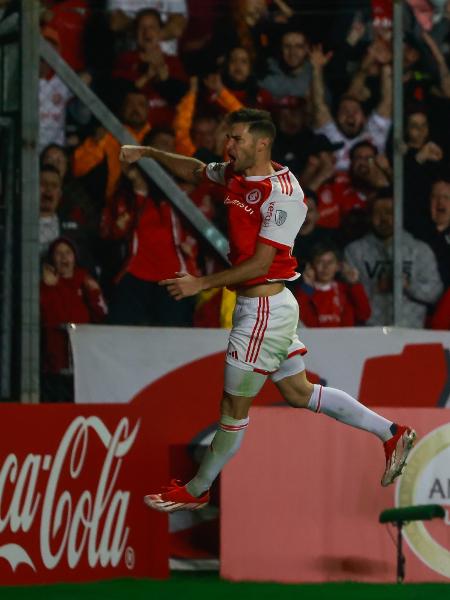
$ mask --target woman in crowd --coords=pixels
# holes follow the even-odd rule
[[[73,402],[73,378],[70,366],[68,338],[66,327],[68,323],[97,323],[103,321],[107,313],[107,308],[98,283],[83,269],[78,266],[76,249],[72,241],[65,238],[58,238],[51,244],[48,254],[48,262],[44,264],[40,292],[42,347],[41,400],[49,402]]]

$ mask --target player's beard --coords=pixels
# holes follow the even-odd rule
[[[361,133],[363,129],[364,125],[357,126],[355,125],[346,125],[339,127],[342,133],[349,139],[353,139],[359,136]]]
[[[253,167],[256,161],[255,149],[247,151],[241,151],[240,155],[233,164],[233,170],[238,173],[243,173],[244,171]]]

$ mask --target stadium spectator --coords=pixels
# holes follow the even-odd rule
[[[82,71],[86,68],[84,49],[84,36],[86,25],[91,13],[91,3],[87,0],[44,0],[41,4],[45,6],[45,11],[41,17],[47,25],[57,32],[60,42],[60,52],[63,59],[77,72]]]
[[[420,238],[430,245],[436,256],[440,275],[445,287],[450,286],[450,177],[439,177],[432,186],[430,197],[431,226],[422,228]]]
[[[174,107],[186,91],[186,75],[181,62],[177,57],[164,53],[160,45],[163,29],[163,25],[158,11],[151,9],[146,9],[139,12],[136,17],[135,27],[136,35],[136,49],[125,52],[119,55],[113,73],[113,77],[132,81],[147,97],[149,112],[148,119],[151,124],[164,125],[171,125],[174,115]]]
[[[337,37],[338,39],[334,41],[334,49],[327,68],[327,82],[335,97],[339,97],[346,92],[354,75],[358,68],[362,60],[366,46],[366,41],[368,28],[361,11],[357,11],[354,15],[350,25],[348,22],[348,17],[343,15],[335,20],[333,28],[337,35],[332,35],[333,38]],[[342,32],[347,31],[345,39],[342,39]]]
[[[406,33],[405,36],[403,54],[403,68],[404,96],[406,104],[421,102],[429,103],[433,86],[438,83],[438,78],[431,60],[427,60],[429,56],[424,52],[425,48],[423,42],[411,33]]]
[[[450,71],[445,58],[438,45],[431,35],[424,31],[422,33],[422,38],[426,44],[433,59],[434,63],[432,66],[434,66],[438,73],[439,85],[438,92],[446,98],[450,98]]]
[[[323,186],[336,181],[344,181],[346,178],[346,174],[341,172],[337,174],[336,167],[336,152],[343,147],[343,142],[330,142],[329,138],[325,135],[319,134],[312,138],[308,147],[308,159],[301,175],[302,184],[316,192]],[[338,227],[338,221],[335,223],[327,225],[330,227]],[[329,203],[325,200],[325,204]]]
[[[110,12],[109,20],[111,29],[115,32],[120,32],[131,28],[133,24],[133,20],[138,12],[145,9],[153,9],[159,12],[163,25],[161,33],[161,48],[166,54],[173,55],[178,55],[178,41],[184,32],[188,18],[188,14],[187,5],[185,0],[108,0],[108,9]]]
[[[286,31],[281,38],[280,45],[279,58],[269,57],[268,62],[268,73],[261,81],[261,86],[276,98],[296,97],[305,98],[309,96],[312,79],[312,67],[308,57],[308,41],[305,34],[299,31]]]
[[[69,355],[68,338],[65,326],[69,323],[80,323],[101,322],[108,311],[99,286],[88,273],[77,265],[77,255],[75,247],[69,239],[57,238],[50,246],[48,254],[48,263],[44,264],[40,292],[41,327],[42,331],[42,357],[41,400],[49,402],[64,402],[73,401],[73,379],[70,366]]]
[[[345,259],[349,264],[357,269],[371,304],[372,315],[366,324],[380,326],[393,325],[393,298],[392,294],[393,284],[393,201],[391,192],[387,190],[379,195],[372,203],[371,222],[371,232],[348,245],[345,250]],[[427,308],[435,303],[439,298],[443,288],[434,254],[428,245],[405,231],[402,233],[403,273],[403,292],[402,311],[398,325],[406,327],[420,328],[424,326]]]
[[[76,178],[90,174],[92,177],[92,171],[98,170],[98,179],[94,178],[93,188],[98,196],[110,198],[114,192],[121,173],[119,157],[120,144],[112,134],[108,132],[102,127],[98,127],[94,134],[86,138],[82,144],[75,150],[73,158],[73,171]],[[124,125],[139,143],[151,129],[148,119],[147,100],[145,95],[139,90],[132,88],[125,94],[121,110],[121,116]],[[106,166],[107,173],[106,178],[106,186],[102,183],[104,166]],[[104,193],[99,192],[104,187]]]
[[[320,244],[332,244],[334,241],[333,235],[334,231],[317,225],[319,218],[319,213],[317,207],[318,199],[316,193],[312,190],[307,188],[303,188],[304,194],[304,201],[307,205],[308,209],[304,222],[295,241],[293,253],[298,262],[299,270],[303,271],[307,263],[311,261],[311,250],[316,246]]]
[[[216,21],[216,29],[214,33],[211,50],[215,57],[224,57],[231,48],[238,46],[244,48],[248,51],[257,71],[262,67],[270,42],[273,38],[278,27],[287,24],[293,15],[293,11],[285,1],[281,0],[230,0],[229,5],[229,15]],[[222,34],[226,30],[226,35]]]
[[[259,86],[256,77],[251,57],[247,49],[238,46],[231,49],[228,53],[222,71],[222,79],[225,86],[239,101],[242,105],[255,108],[260,108],[268,110],[272,107],[273,101],[272,95],[265,89]]]
[[[58,170],[62,182],[61,199],[58,206],[61,234],[71,239],[77,246],[80,265],[94,271],[94,261],[93,256],[95,243],[98,236],[98,227],[101,207],[96,205],[97,199],[90,198],[80,180],[73,177],[69,155],[65,148],[56,144],[51,144],[42,150],[40,160],[41,166],[52,166]]]
[[[129,242],[130,256],[112,296],[109,319],[112,324],[178,326],[191,326],[194,303],[191,299],[176,302],[157,282],[180,272],[187,272],[196,275],[198,271],[196,262],[197,250],[197,240],[190,234],[169,202],[161,191],[152,184],[149,179],[137,165],[123,165],[123,174],[116,193],[106,209],[102,225],[104,238],[115,239],[124,239]],[[175,143],[173,134],[169,146],[166,134],[153,129],[144,142],[165,151],[174,151]]]
[[[348,174],[337,173],[333,178],[320,185],[317,190],[318,199],[319,225],[325,227],[341,230],[341,238],[343,243],[351,241],[367,232],[367,214],[369,203],[377,194],[379,190],[390,185],[392,180],[392,172],[387,158],[383,155],[378,154],[376,147],[370,141],[362,141],[352,147],[350,154],[350,168]],[[309,183],[314,189],[320,178]],[[328,151],[332,150],[330,143]]]
[[[419,27],[415,24],[408,24],[409,28],[413,30],[420,28],[430,35],[436,44],[440,47],[446,49],[446,53],[448,54],[448,46],[445,41],[450,31],[450,4],[449,0],[431,0],[434,9],[434,13],[428,21],[424,23],[420,20],[421,13],[416,14],[416,17]],[[418,4],[417,0],[408,0],[408,4],[413,5]]]
[[[308,123],[308,118],[306,101],[299,98],[290,97],[282,100],[278,103],[273,111],[277,127],[277,135],[274,142],[272,150],[274,160],[283,165],[288,166],[291,172],[296,173],[300,173],[306,163],[308,155],[310,151],[310,146],[313,135]]]
[[[190,89],[177,106],[174,124],[177,151],[189,156],[194,156],[202,160],[209,162],[222,159],[223,154],[223,145],[224,135],[220,133],[218,118],[214,114],[200,112],[196,114],[196,110],[199,94],[199,79],[195,76],[190,79]],[[212,92],[214,87],[215,95],[213,99],[224,111],[229,112],[240,109],[243,105],[223,86],[220,76],[213,74],[205,78]]]
[[[204,63],[205,54],[209,52],[209,46],[212,40],[216,21],[222,17],[224,10],[224,4],[223,0],[209,0],[206,2],[203,0],[189,0],[189,19],[181,41],[180,55],[182,55],[183,63],[190,74],[199,74],[202,70]]]
[[[450,330],[450,288],[448,288],[438,303],[433,315],[430,320],[430,328],[433,329],[446,330]]]
[[[336,246],[324,243],[316,245],[311,252],[311,260],[303,272],[302,278],[294,291],[300,307],[300,320],[307,327],[349,327],[363,324],[370,317],[371,309],[367,295],[359,279],[359,274],[356,268],[340,262],[340,254]],[[339,273],[341,281],[336,278]]]
[[[370,140],[380,152],[384,152],[387,138],[391,125],[392,95],[392,69],[390,64],[382,64],[381,69],[381,99],[376,109],[367,118],[364,113],[360,101],[346,94],[340,98],[337,108],[336,119],[334,119],[325,99],[325,85],[322,71],[331,58],[331,53],[324,54],[322,47],[319,45],[312,48],[310,52],[310,60],[313,67],[312,93],[315,133],[326,135],[332,143],[343,143],[343,147],[336,152],[338,170],[347,171],[350,163],[349,154],[351,147],[363,140]]]
[[[325,136],[321,135],[315,137],[312,142],[312,155],[303,175],[305,183],[311,188],[317,192],[319,216],[319,225],[333,229],[345,226],[348,230],[349,221],[354,229],[352,235],[357,237],[365,232],[365,215],[368,202],[376,196],[378,190],[388,186],[391,182],[391,169],[388,161],[384,155],[379,155],[376,148],[371,142],[365,141],[359,142],[353,146],[350,152],[350,168],[348,174],[342,173],[331,175],[336,160],[333,151],[338,149],[338,144],[331,144]]]
[[[60,236],[60,223],[57,212],[62,195],[62,179],[58,169],[50,165],[45,165],[40,168],[40,206],[39,229],[39,236],[40,254],[42,258],[46,254],[51,243]]]
[[[419,105],[411,108],[406,120],[406,143],[407,147],[404,159],[404,222],[405,228],[417,237],[421,237],[423,230],[430,222],[429,199],[432,184],[439,172],[442,164],[443,152],[440,146],[430,139],[430,129],[428,116],[424,105]]]
[[[365,54],[362,59],[356,72],[353,76],[349,85],[346,91],[346,95],[356,99],[360,102],[365,112],[370,113],[376,108],[380,101],[381,94],[380,83],[380,77],[384,65],[390,65],[392,61],[392,39],[386,39],[384,33],[375,36],[374,41],[368,46]]]
[[[72,97],[72,93],[62,80],[56,74],[47,62],[41,59],[39,70],[39,151],[50,143],[56,143],[61,145],[65,145],[66,139],[66,108],[67,104]],[[60,51],[60,40],[57,31],[49,27],[44,27],[41,32],[42,36],[54,47],[56,51]]]

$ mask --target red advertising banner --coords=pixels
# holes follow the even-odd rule
[[[157,422],[152,418],[154,407],[145,402],[136,401],[125,405],[30,405],[0,404],[0,584],[26,584],[85,581],[124,577],[145,577],[164,578],[168,576],[168,525],[166,516],[147,509],[142,496],[168,482],[167,412],[160,408]]]
[[[440,503],[446,511],[445,519],[406,523],[403,532],[406,561],[406,582],[448,582],[450,578],[450,483],[449,474],[450,454],[450,415],[447,409],[406,409],[380,408],[379,412],[391,420],[414,425],[419,438],[409,457],[406,472],[392,485],[384,489],[379,483],[384,467],[384,454],[380,440],[366,432],[344,426],[325,416],[286,408],[255,407],[250,413],[250,424],[240,451],[224,470],[221,481],[221,575],[233,580],[270,581],[288,583],[340,581],[396,582],[396,528],[378,523],[380,512],[388,508]]]

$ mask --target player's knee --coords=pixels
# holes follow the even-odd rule
[[[221,404],[221,414],[226,415],[235,419],[244,419],[248,416],[249,408],[251,404],[251,398],[236,396],[234,396],[224,391]]]
[[[309,381],[305,380],[301,385],[292,386],[292,387],[286,395],[285,393],[285,399],[290,406],[296,408],[305,408],[308,406],[314,387]]]

